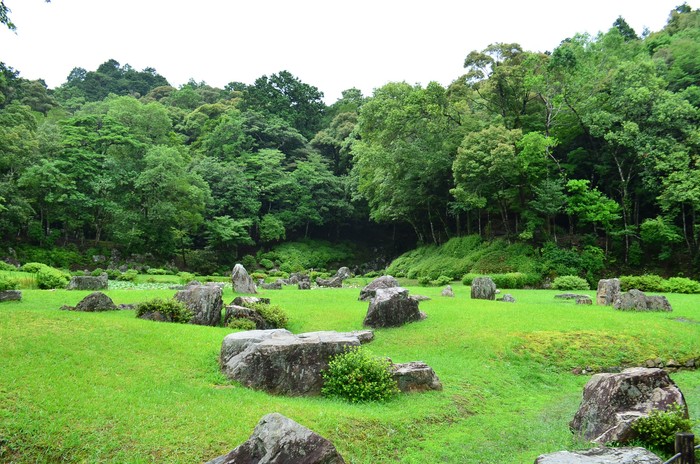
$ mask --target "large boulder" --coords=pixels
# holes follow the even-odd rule
[[[236,264],[233,269],[231,277],[233,288],[236,293],[256,294],[257,292],[256,286],[252,277],[248,273],[242,264]]]
[[[101,290],[108,289],[108,275],[103,273],[99,276],[72,276],[67,288],[69,290]]]
[[[346,267],[341,267],[337,272],[333,278],[329,279],[325,279],[317,278],[316,282],[319,287],[325,287],[338,288],[342,287],[342,282],[351,276],[350,270]]]
[[[471,298],[476,299],[495,300],[496,290],[496,285],[490,277],[477,277],[473,279],[471,286]]]
[[[542,455],[536,458],[535,464],[663,464],[662,459],[644,448],[638,447],[629,447],[611,448],[602,447],[585,450],[577,451],[563,451]]]
[[[627,292],[619,294],[613,303],[613,307],[618,310],[641,311],[664,311],[668,312],[672,311],[672,308],[665,296],[647,296],[641,290],[632,289]]]
[[[174,298],[182,303],[192,312],[193,316],[190,322],[192,324],[210,326],[218,326],[221,322],[221,314],[223,306],[222,296],[223,292],[221,288],[216,286],[199,285],[201,286],[191,286],[176,293]]]
[[[62,309],[66,309],[78,311],[91,312],[96,312],[118,310],[118,308],[110,297],[101,292],[93,292],[84,298],[74,307],[62,307]]]
[[[375,297],[371,300],[363,325],[374,328],[391,327],[397,327],[412,322],[422,320],[427,316],[418,309],[419,302],[409,297],[408,290],[400,287],[393,287],[385,289],[377,289]]]
[[[570,425],[571,430],[582,439],[602,444],[610,442],[626,443],[634,437],[634,432],[631,428],[631,424],[640,417],[649,415],[652,410],[665,410],[673,404],[681,405],[687,411],[687,407],[682,393],[664,370],[637,367],[628,369],[620,373],[605,373],[593,375],[584,388],[582,402]]]
[[[619,279],[616,278],[612,279],[599,279],[596,296],[596,304],[598,305],[611,306],[620,294],[620,283]]]
[[[397,383],[399,390],[403,392],[422,392],[432,390],[442,390],[442,384],[432,368],[425,363],[420,361],[412,361],[414,362],[392,364],[391,367],[392,376]]]
[[[383,289],[395,287],[399,287],[399,282],[393,276],[389,275],[385,275],[376,278],[362,289],[360,292],[359,301],[368,301],[375,297],[377,289]]]
[[[22,292],[18,290],[6,290],[0,292],[0,302],[9,301],[20,301],[22,297]]]
[[[263,417],[256,426],[253,433],[248,440],[229,453],[208,462],[208,464],[341,464],[345,462],[331,442],[307,428],[278,413],[272,413]]]
[[[294,335],[283,329],[259,330],[234,333],[224,337],[219,361],[224,375],[249,387],[273,393],[295,396],[320,394],[323,383],[321,372],[327,368],[330,358],[345,351],[347,347],[361,345],[361,333],[316,332]]]

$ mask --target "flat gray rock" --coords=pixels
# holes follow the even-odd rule
[[[638,447],[630,448],[594,448],[589,450],[575,451],[563,451],[541,455],[535,460],[535,464],[662,464],[663,462],[659,457],[644,448]]]
[[[67,288],[69,290],[103,290],[108,289],[108,275],[103,273],[99,276],[72,276]]]

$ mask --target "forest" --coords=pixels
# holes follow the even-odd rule
[[[221,89],[193,80],[176,89],[152,67],[140,71],[111,59],[92,71],[75,67],[61,86],[50,90],[42,80],[27,80],[7,63],[0,63],[0,253],[30,256],[34,250],[65,249],[87,254],[119,250],[123,255],[144,254],[194,270],[208,262],[227,266],[246,255],[304,238],[352,242],[379,249],[389,257],[422,244],[441,244],[454,237],[472,235],[525,243],[536,249],[551,244],[572,250],[599,249],[611,266],[631,271],[643,264],[670,274],[699,275],[700,265],[700,11],[683,4],[672,11],[663,30],[635,32],[620,16],[608,30],[594,37],[581,33],[563,39],[557,49],[544,53],[529,52],[516,43],[494,43],[483,50],[465,51],[464,70],[447,88],[433,81],[425,86],[399,82],[388,83],[366,96],[353,87],[328,106],[318,88],[285,71],[259,77],[253,84],[231,82]]]

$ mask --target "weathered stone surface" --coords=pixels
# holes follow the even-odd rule
[[[225,310],[224,325],[226,326],[234,319],[245,319],[249,320],[255,324],[257,330],[264,330],[275,329],[276,327],[266,321],[258,311],[246,307],[234,305],[228,305]]]
[[[310,276],[307,274],[299,272],[297,272],[290,274],[290,275],[286,282],[291,285],[298,284],[302,282],[306,282],[310,284]]]
[[[583,295],[579,295],[575,300],[575,304],[580,305],[592,305],[592,300],[589,296]]]
[[[376,278],[362,289],[360,292],[359,301],[368,301],[372,299],[376,294],[377,289],[386,288],[399,287],[399,282],[393,276],[389,275],[385,275]]]
[[[375,297],[371,300],[363,325],[374,328],[391,327],[400,326],[410,322],[422,320],[426,317],[418,308],[418,302],[408,297],[408,290],[400,287],[393,287],[385,289],[377,289]]]
[[[627,292],[622,293],[616,298],[613,304],[614,308],[619,310],[640,311],[664,311],[668,312],[672,311],[672,308],[665,296],[647,296],[641,291],[634,289],[632,289]]]
[[[319,278],[315,279],[318,286],[322,287],[341,288],[344,280],[345,280],[351,276],[350,270],[346,267],[342,267],[336,272],[335,276],[328,280]]]
[[[241,264],[236,264],[233,269],[231,277],[233,288],[236,293],[241,293],[256,294],[257,290],[254,282],[252,278]]]
[[[177,292],[174,298],[184,304],[192,312],[193,316],[190,322],[192,324],[210,326],[218,326],[221,322],[221,312],[223,307],[222,290],[219,286],[206,286],[193,286]]]
[[[662,459],[644,448],[637,447],[608,448],[602,447],[572,452],[568,451],[563,451],[542,455],[536,458],[535,464],[663,464]]]
[[[282,286],[285,282],[281,279],[277,279],[275,282],[269,283],[263,283],[261,284],[262,288],[270,290],[281,290]]]
[[[417,302],[426,301],[430,301],[431,299],[430,297],[423,295],[410,295],[409,298]]]
[[[118,309],[111,298],[101,292],[93,292],[81,300],[73,310],[77,311],[94,312],[116,310]]]
[[[9,301],[20,301],[22,297],[22,292],[18,290],[8,290],[0,292],[0,302]]]
[[[515,303],[516,301],[514,297],[510,294],[504,294],[503,297],[498,300],[498,301],[511,303]]]
[[[226,336],[222,344],[220,362],[224,375],[249,387],[275,394],[282,394],[294,396],[319,394],[323,383],[321,372],[328,367],[328,362],[331,357],[342,352],[349,346],[359,346],[361,343],[359,334],[351,333],[325,332],[314,332],[294,335],[285,329],[259,330],[234,333]]]
[[[496,289],[496,285],[490,277],[477,277],[473,279],[471,286],[471,298],[476,299],[495,300]]]
[[[248,307],[259,303],[264,304],[270,304],[271,299],[260,297],[242,296],[238,296],[234,298],[231,304],[239,306],[243,306]]]
[[[612,279],[599,279],[596,296],[596,304],[608,306],[613,304],[615,300],[620,294],[620,283],[619,279],[616,278]]]
[[[107,274],[102,274],[99,276],[72,276],[67,288],[69,290],[101,290],[108,289],[108,278]]]
[[[554,296],[554,298],[559,299],[575,299],[583,297],[591,299],[586,295],[570,293],[564,293],[562,294],[558,294]]]
[[[620,373],[606,373],[593,375],[584,388],[582,402],[570,425],[571,430],[585,440],[602,444],[615,441],[625,443],[635,437],[631,425],[637,418],[648,415],[652,410],[666,410],[671,404],[678,404],[685,408],[687,417],[687,407],[682,393],[664,370],[637,367],[624,370]]]
[[[450,297],[454,297],[454,293],[452,287],[449,285],[447,285],[441,292],[441,296]]]
[[[206,464],[341,464],[345,462],[332,443],[309,429],[278,413],[272,413],[263,417],[256,426],[254,431],[248,440],[226,455],[218,457]]]
[[[299,281],[297,285],[299,290],[309,290],[311,289],[311,285],[309,281]]]
[[[442,384],[432,368],[425,363],[420,361],[413,362],[393,364],[391,366],[393,378],[397,381],[399,390],[403,392],[422,392],[432,390],[442,390]]]

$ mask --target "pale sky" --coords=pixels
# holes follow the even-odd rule
[[[564,39],[578,33],[596,34],[609,29],[617,17],[622,16],[640,35],[645,27],[655,32],[663,27],[671,10],[684,0],[484,0],[478,1],[460,0],[265,0],[249,1],[225,0],[105,0],[5,0],[17,29],[16,34],[4,28],[0,31],[0,61],[20,72],[20,76],[29,79],[43,78],[51,89],[61,85],[75,66],[92,71],[110,58],[139,70],[151,66],[177,88],[192,78],[219,88],[234,80],[250,84],[258,77],[288,70],[299,79],[324,91],[326,103],[333,103],[346,88],[357,87],[366,95],[388,82],[399,81],[425,85],[432,81],[447,85],[462,74],[464,57],[472,50],[480,50],[494,42],[517,42],[530,51],[551,51]],[[696,9],[700,0],[689,0],[687,4]]]

